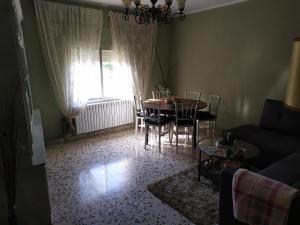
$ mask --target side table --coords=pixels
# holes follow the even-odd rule
[[[236,168],[245,167],[247,168],[251,165],[248,165],[248,161],[256,157],[260,152],[258,148],[254,145],[250,143],[240,140],[235,140],[233,146],[217,146],[216,144],[212,146],[199,146],[195,149],[199,152],[198,169],[198,181],[200,181],[201,174],[210,179],[216,183],[218,183],[218,179],[220,171],[225,167],[229,167]],[[202,154],[206,155],[208,159],[203,161],[202,160]]]
[[[221,163],[221,162],[227,158],[227,150],[228,149],[214,146],[206,146],[204,147],[200,146],[202,147],[197,147],[197,151],[199,152],[198,169],[198,181],[200,181],[201,169],[202,168],[203,170],[206,163],[206,166],[211,168],[218,169],[213,167],[219,167]],[[202,154],[204,154],[208,156],[208,159],[204,161],[202,161]],[[208,171],[204,174],[209,175]]]

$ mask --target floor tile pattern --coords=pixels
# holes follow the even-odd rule
[[[190,146],[180,145],[179,154],[175,154],[175,146],[171,147],[167,142],[167,137],[164,141],[161,154],[158,153],[157,143],[153,137],[150,141],[151,146],[144,150],[144,137],[141,133],[135,134],[133,129],[110,134],[105,134],[59,144],[55,144],[47,146],[47,173],[52,215],[52,221],[54,225],[109,225],[120,224],[124,225],[145,224],[153,225],[158,224],[187,225],[192,223],[169,206],[164,204],[147,190],[147,185],[184,170],[195,165],[197,156],[190,151]]]

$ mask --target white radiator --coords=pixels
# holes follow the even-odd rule
[[[87,133],[104,129],[128,124],[133,123],[134,119],[133,112],[133,102],[129,100],[117,100],[113,101],[109,101],[90,104],[87,105],[85,110],[76,117],[76,124],[77,134]]]

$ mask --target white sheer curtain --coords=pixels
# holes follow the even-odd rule
[[[157,24],[141,25],[137,24],[131,16],[128,21],[124,21],[119,13],[110,12],[110,19],[113,47],[123,69],[122,70],[124,74],[129,73],[132,79],[133,93],[141,93],[143,99],[145,98],[148,90],[154,61],[156,40],[157,32]]]
[[[100,77],[99,52],[99,47],[100,43],[103,19],[101,10],[73,6],[41,0],[34,0],[37,21],[39,34],[45,62],[51,83],[62,113],[70,120],[80,113],[85,106],[90,96],[89,85],[93,82],[91,74],[98,72]]]

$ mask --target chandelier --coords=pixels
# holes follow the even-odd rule
[[[152,6],[144,5],[146,4],[141,4],[141,0],[122,0],[124,7],[123,11],[122,12],[122,18],[125,20],[129,20],[129,14],[132,14],[134,16],[135,20],[138,24],[145,24],[154,23],[156,20],[160,25],[161,23],[168,24],[175,18],[179,20],[179,21],[183,21],[185,18],[184,9],[186,0],[177,0],[178,10],[179,8],[178,12],[172,14],[171,6],[173,1],[174,0],[165,0],[165,4],[156,6],[157,0],[150,0]],[[132,2],[134,3],[135,7],[131,12],[130,8]]]

